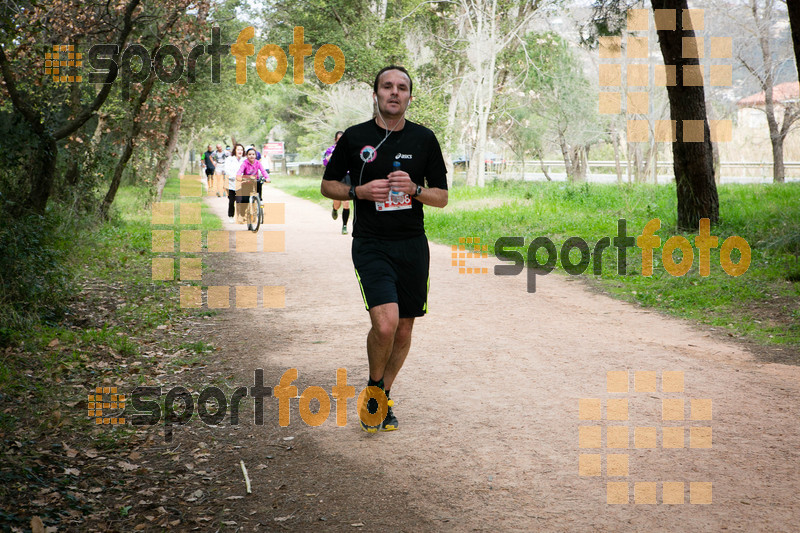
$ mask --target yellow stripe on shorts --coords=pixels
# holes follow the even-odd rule
[[[369,310],[369,306],[367,302],[366,296],[362,285],[360,277],[358,273],[357,269],[354,269],[362,296],[366,310]]]

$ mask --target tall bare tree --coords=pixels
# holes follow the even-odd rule
[[[474,96],[472,100],[471,121],[475,131],[475,144],[466,184],[483,186],[485,182],[485,167],[483,163],[487,149],[488,132],[499,75],[498,56],[509,47],[519,43],[532,18],[541,5],[541,1],[509,0],[461,0],[458,4],[458,13],[456,21],[464,39],[469,43],[467,53],[473,69]]]

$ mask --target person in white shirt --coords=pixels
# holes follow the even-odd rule
[[[230,157],[226,158],[223,168],[223,173],[227,179],[228,185],[228,197],[229,201],[228,210],[228,215],[229,219],[233,218],[235,213],[236,195],[237,189],[236,177],[244,160],[244,149],[243,145],[236,143],[233,148],[234,152]],[[237,216],[236,224],[244,223],[244,219]]]

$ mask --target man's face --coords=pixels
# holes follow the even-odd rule
[[[400,71],[396,70],[389,70],[380,75],[378,86],[377,98],[380,112],[387,116],[399,117],[403,115],[407,107],[411,97],[410,88],[410,81],[407,75]]]
[[[222,147],[221,145],[217,145],[216,147],[217,151],[221,152],[222,151]]]
[[[212,151],[212,146],[210,145],[207,146],[207,151]]]

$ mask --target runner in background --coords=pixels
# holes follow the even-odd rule
[[[204,154],[203,159],[203,164],[207,180],[207,190],[210,195],[211,193],[214,181],[213,176],[214,176],[215,166],[212,159],[213,152],[210,144],[207,146],[207,150]]]
[[[214,191],[217,196],[221,196],[220,189],[224,187],[224,170],[225,162],[228,156],[222,148],[222,144],[216,144],[216,150],[212,156],[215,168],[216,175],[214,180],[215,184]]]
[[[342,234],[347,236],[347,225],[350,213],[350,206],[349,201],[333,200],[333,206],[331,214],[335,221],[338,217],[338,210],[342,203],[344,204],[342,215]],[[326,150],[322,161],[324,166],[326,167],[329,161],[338,141],[343,134],[343,131],[337,131],[335,135],[334,144]]]

